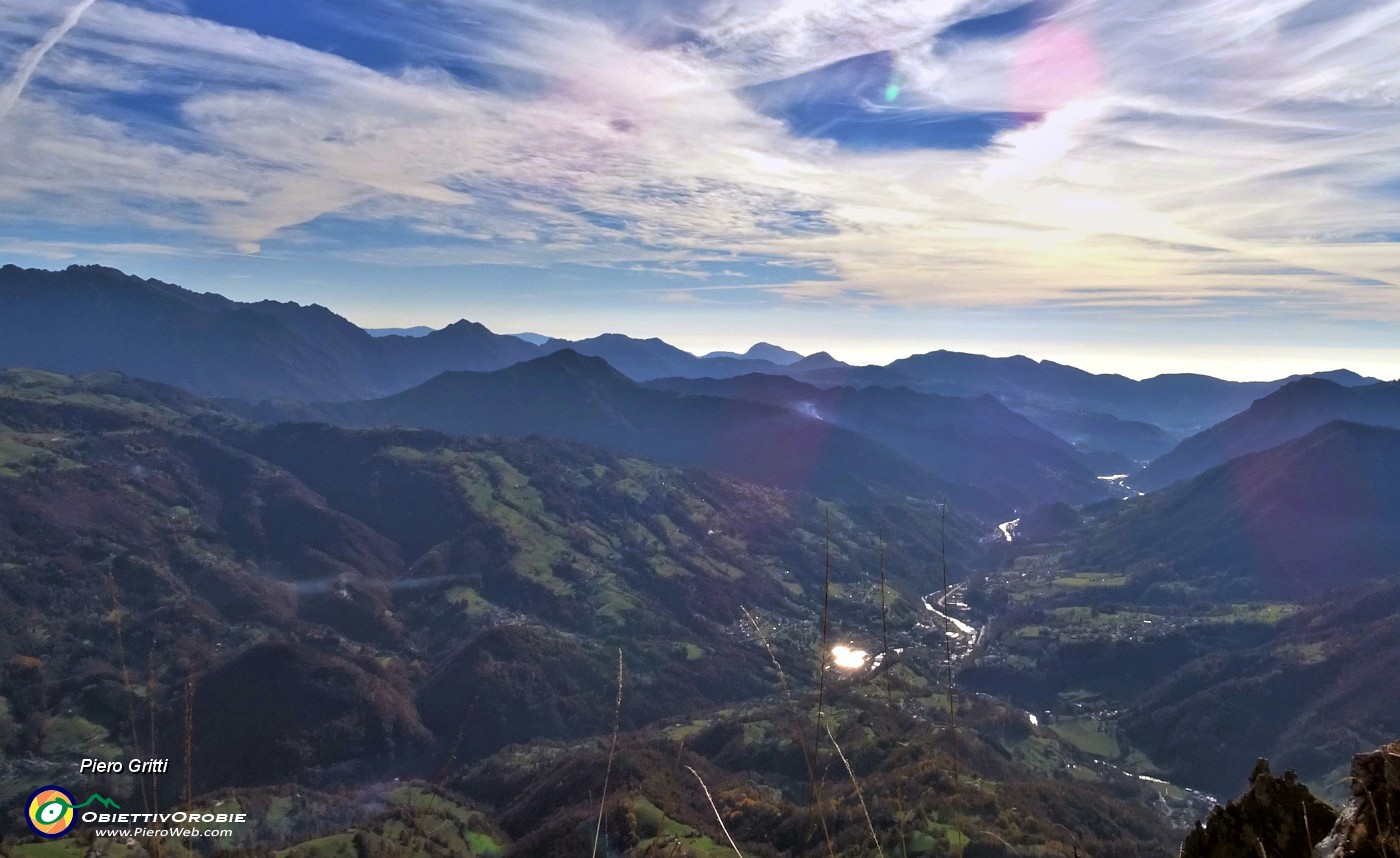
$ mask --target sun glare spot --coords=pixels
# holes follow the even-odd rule
[[[863,668],[869,656],[867,652],[844,645],[832,646],[831,653],[833,664],[838,668],[844,670],[857,670]]]

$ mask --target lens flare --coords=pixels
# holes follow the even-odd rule
[[[863,668],[869,656],[867,652],[845,645],[837,645],[832,647],[831,654],[833,664],[838,668],[844,670],[857,670]]]
[[[1049,112],[1073,101],[1094,95],[1101,87],[1102,72],[1095,43],[1086,31],[1074,25],[1052,23],[1039,26],[1021,40],[1011,72],[1010,87],[1011,102],[1016,110],[1028,112]]]

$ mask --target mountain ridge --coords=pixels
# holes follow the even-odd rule
[[[1400,488],[1400,430],[1335,420],[1275,447],[1235,458],[1200,475],[1129,502],[1124,509],[1106,518],[1093,538],[1079,550],[1080,560],[1102,566],[1154,557],[1169,558],[1173,567],[1199,575],[1211,571],[1236,575],[1269,596],[1297,596],[1396,575],[1395,557],[1400,555]]]
[[[863,498],[878,489],[929,499],[947,497],[982,514],[995,515],[1008,508],[986,492],[932,474],[877,441],[810,416],[774,405],[651,389],[632,380],[602,359],[563,348],[548,355],[489,373],[448,372],[412,389],[382,399],[300,406],[272,403],[235,409],[259,420],[311,419],[358,427],[404,425],[461,435],[492,434],[519,437],[542,434],[646,456],[679,465],[717,470],[765,485]]]
[[[1400,429],[1400,382],[1383,382],[1349,387],[1323,377],[1300,377],[1254,401],[1248,409],[1182,442],[1175,448],[1152,462],[1133,480],[1143,489],[1162,488],[1178,480],[1199,474],[1232,458],[1270,448],[1333,421],[1339,420]]]
[[[653,388],[761,402],[781,406],[860,433],[883,444],[916,463],[955,482],[977,485],[1001,498],[1013,509],[1069,500],[1081,503],[1102,498],[1107,490],[1067,442],[1006,407],[994,397],[948,397],[880,386],[820,388],[792,378],[754,374],[728,379],[662,379],[647,384]]]

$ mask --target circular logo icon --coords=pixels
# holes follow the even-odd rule
[[[76,818],[73,796],[58,786],[46,786],[34,792],[30,797],[27,808],[27,820],[32,830],[41,837],[53,839],[60,837],[68,832]]]

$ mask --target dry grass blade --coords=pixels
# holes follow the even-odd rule
[[[624,673],[624,666],[622,650],[618,649],[617,688],[615,704],[614,725],[605,772],[605,776],[599,809],[592,854],[596,858],[598,851],[610,778],[611,769],[613,765],[620,728],[620,714],[622,702]]]
[[[699,782],[711,806],[721,830],[724,834],[729,844],[739,858],[743,858],[742,853],[729,833],[710,791],[703,779],[696,770],[688,765],[684,766]]]
[[[1302,818],[1305,830],[1305,836],[1310,847],[1315,845],[1311,831],[1310,822],[1308,818],[1306,802],[1300,801],[1300,806],[1302,810]]]
[[[886,706],[893,710],[892,689],[892,673],[891,652],[889,642],[887,583],[885,565],[885,549],[884,526],[882,522],[878,542],[878,563],[880,583],[882,630],[882,644]],[[903,800],[904,784],[901,783],[895,793],[896,806],[899,822],[898,827],[901,849],[901,855],[907,858],[908,854],[904,804]]]
[[[157,694],[156,675],[156,656],[157,648],[154,641],[148,654],[146,693],[148,716],[149,745],[153,754],[157,746],[157,716],[155,703]],[[160,802],[157,776],[153,771],[150,775],[150,786],[152,799],[152,807],[155,812],[160,812]]]
[[[757,620],[747,608],[740,606],[741,611],[755,632],[755,634],[767,652],[778,676],[780,687],[790,708],[795,710],[796,704],[785,673],[772,647]]]
[[[945,601],[943,605],[944,631],[947,688],[953,776],[953,788],[955,795],[958,791],[960,779],[957,743],[956,705],[951,624],[951,616],[947,613],[948,607]],[[940,527],[940,542],[943,596],[946,600],[949,591],[947,558],[946,553],[946,518],[947,506],[946,502],[941,506]]]
[[[1371,810],[1374,823],[1376,840],[1379,842],[1382,858],[1389,858],[1389,850],[1385,841],[1385,836],[1381,829],[1381,818],[1377,808],[1372,790],[1367,789],[1366,794]]]
[[[193,753],[194,731],[193,706],[194,684],[192,675],[187,673],[183,691],[183,701],[184,707],[183,718],[184,736],[183,757],[184,779],[184,806],[186,811],[191,809],[193,802]]]
[[[812,799],[829,855],[834,856],[834,844],[831,838],[825,812],[820,781],[817,776],[816,770],[805,731],[802,727],[803,720],[799,715],[796,703],[785,673],[772,647],[757,620],[747,609],[741,606],[741,610],[753,628],[757,637],[766,650],[775,669],[786,701],[793,726],[794,739],[802,756],[808,773]]]
[[[825,724],[826,686],[827,665],[830,654],[830,583],[831,547],[830,506],[824,507],[824,558],[822,636],[819,666],[819,686],[817,712],[817,724]],[[821,758],[820,731],[813,742],[813,792],[823,824],[829,854],[834,858],[834,846],[826,829],[821,788],[824,776],[824,768]]]
[[[994,832],[984,830],[979,833],[989,835],[995,838],[1006,846],[1018,855],[1020,854],[1018,849],[1004,838]]]
[[[104,570],[105,580],[112,605],[111,614],[117,646],[118,658],[127,705],[129,726],[133,751],[139,754],[141,750],[134,692],[124,644],[123,611],[118,588],[111,570],[111,557]],[[141,791],[142,807],[148,812],[152,809],[147,791],[145,779],[137,777],[137,781]],[[156,754],[153,746],[150,750],[151,755]]]
[[[819,673],[818,722],[824,722],[827,662],[829,655],[829,646],[830,627],[829,623],[831,542],[830,537],[830,508],[825,510],[824,564],[822,632]]]
[[[156,716],[155,702],[156,696],[156,644],[154,640],[148,654],[146,693],[148,708],[149,730],[149,746],[154,754],[157,747]],[[150,777],[151,805],[153,812],[159,813],[160,809],[159,787],[157,773],[151,772]],[[153,838],[149,844],[154,858],[161,858],[164,848],[164,841],[160,838]]]
[[[838,755],[847,771],[864,816],[867,826],[880,858],[884,858],[884,853],[876,832],[858,780],[849,762],[831,730],[829,725],[825,725],[827,733]]]
[[[892,696],[889,636],[888,612],[886,578],[884,558],[885,548],[882,526],[878,548],[878,561],[880,588],[882,631],[882,641],[883,663],[885,670],[884,682],[887,707],[892,705]]]

